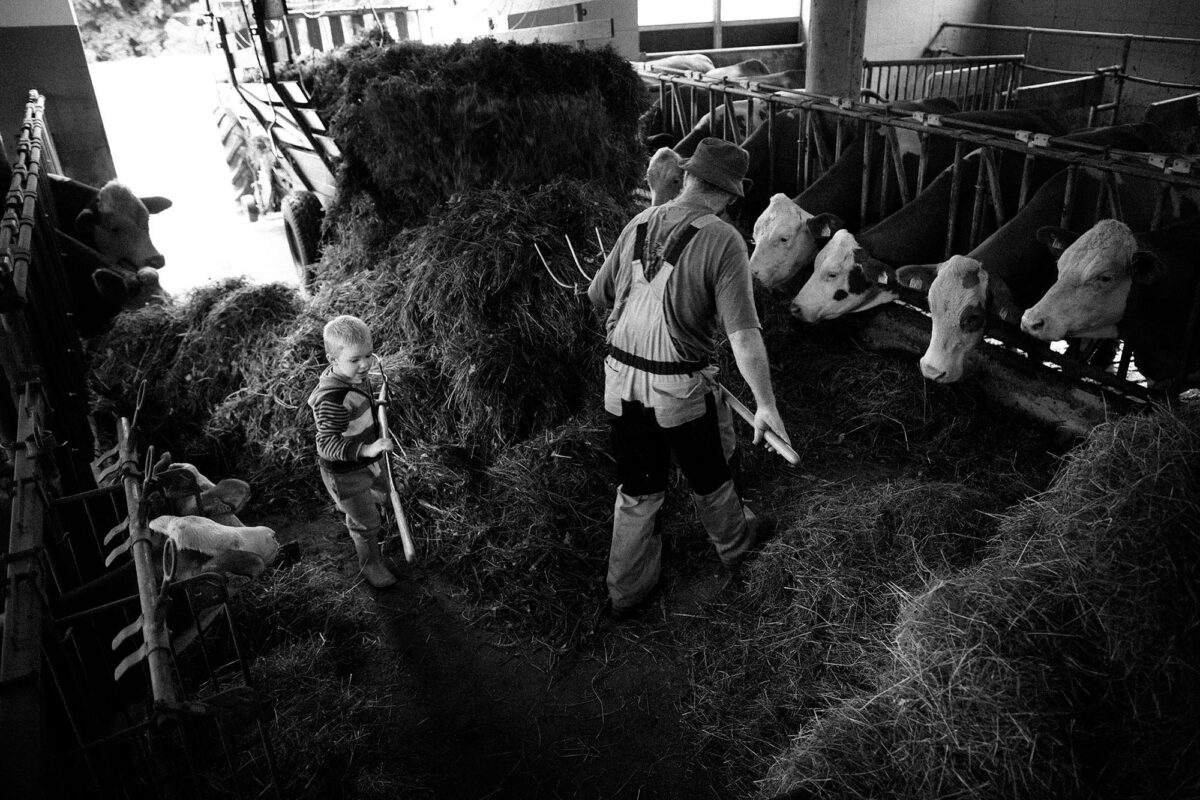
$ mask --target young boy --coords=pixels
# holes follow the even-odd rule
[[[355,548],[362,575],[374,588],[386,588],[396,583],[396,577],[390,572],[381,555],[378,540],[382,520],[377,505],[387,497],[388,485],[380,455],[393,450],[392,441],[381,437],[375,413],[376,406],[368,373],[375,362],[371,332],[362,320],[348,314],[329,320],[323,331],[324,345],[330,366],[322,374],[308,401],[316,420],[316,446],[322,479],[337,508],[345,514],[346,525]]]

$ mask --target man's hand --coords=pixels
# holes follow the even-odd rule
[[[360,451],[360,457],[365,458],[373,458],[385,452],[392,452],[394,448],[393,442],[388,438],[380,438],[373,442],[362,447]]]
[[[773,407],[758,406],[755,412],[753,425],[755,430],[753,444],[757,445],[764,442],[765,435],[768,430],[774,433],[790,446],[790,439],[777,409]],[[767,448],[774,452],[774,448],[767,444]]]

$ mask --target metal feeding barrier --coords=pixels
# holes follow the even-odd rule
[[[20,798],[231,797],[278,796],[278,779],[262,704],[251,685],[248,665],[238,646],[225,577],[206,573],[183,580],[176,576],[173,546],[153,543],[147,525],[148,501],[163,491],[152,452],[141,466],[134,440],[135,424],[122,420],[115,447],[93,464],[93,438],[78,337],[64,302],[68,297],[56,240],[53,202],[40,178],[54,167],[52,142],[44,121],[45,99],[31,92],[0,228],[0,367],[4,391],[0,393],[4,466],[12,471],[9,535],[2,541],[5,587],[0,650],[0,701],[6,722],[0,728],[0,769],[7,793]]]
[[[786,185],[800,192],[822,176],[853,142],[861,142],[861,223],[864,228],[911,202],[935,177],[927,168],[932,145],[953,149],[950,201],[947,219],[927,221],[946,230],[944,257],[967,252],[1028,204],[1037,187],[1033,181],[1035,163],[1056,164],[1065,183],[1059,207],[1062,223],[1124,217],[1118,183],[1132,179],[1156,187],[1151,229],[1174,220],[1186,196],[1200,198],[1200,165],[1194,157],[1121,150],[1023,130],[1012,131],[946,118],[937,114],[898,111],[889,103],[868,103],[757,84],[749,80],[710,81],[695,73],[680,76],[645,70],[639,75],[659,81],[659,98],[672,98],[677,112],[687,111],[679,101],[680,87],[709,94],[710,107],[742,100],[764,105],[768,164],[778,164],[784,148],[793,148],[796,174],[782,175],[773,169],[766,176],[769,194]],[[1132,367],[1129,349],[1120,345],[1111,363],[1098,365],[1070,357],[1001,320],[993,319],[998,335],[987,345],[1040,370],[1058,373],[1082,389],[1105,398],[1139,403],[1161,397]],[[1020,163],[1020,187],[1014,204],[1000,189],[1001,161],[1006,156],[1007,166]],[[1196,297],[1187,325],[1185,352],[1194,352],[1200,332],[1200,297]],[[915,182],[906,173],[900,137],[919,142]],[[780,135],[782,112],[798,116],[795,138]],[[967,180],[963,157],[977,149],[979,162],[974,180]],[[923,294],[901,291],[902,299],[928,313]],[[711,133],[742,144],[746,139],[719,129]],[[958,215],[959,205],[972,210],[964,226]],[[1090,196],[1089,207],[1081,207],[1085,195]],[[748,230],[754,220],[739,220]]]

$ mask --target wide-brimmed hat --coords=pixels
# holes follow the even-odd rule
[[[691,158],[683,159],[680,163],[681,169],[719,188],[735,194],[740,197],[744,196],[745,175],[748,168],[749,156],[746,150],[730,142],[714,137],[707,137],[700,142]]]

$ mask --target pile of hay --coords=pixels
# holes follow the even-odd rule
[[[536,253],[535,242],[561,275],[575,272],[564,235],[571,237],[585,269],[594,272],[600,261],[597,230],[610,245],[629,213],[595,185],[561,178],[533,192],[501,187],[470,192],[440,209],[426,225],[393,236],[369,266],[350,242],[332,245],[332,265],[345,267],[308,303],[284,285],[252,286],[239,279],[206,286],[173,305],[120,316],[114,328],[95,345],[93,385],[99,408],[130,416],[141,379],[150,381],[140,421],[149,442],[205,464],[215,474],[242,477],[279,503],[318,489],[311,414],[305,402],[326,364],[320,330],[326,320],[344,312],[362,317],[371,328],[393,386],[388,420],[405,445],[450,445],[467,450],[475,462],[487,465],[497,451],[567,421],[596,396],[601,364],[599,322],[587,301],[553,284]]]
[[[1200,607],[1196,590],[1200,569],[1200,410],[1186,409],[1176,416],[1166,412],[1100,426],[1072,455],[1049,489],[1001,517],[997,537],[980,564],[907,595],[889,639],[888,659],[868,686],[803,725],[793,746],[771,771],[769,791],[797,790],[815,797],[1148,798],[1194,796],[1200,789],[1200,745],[1194,733],[1200,707]]]
[[[283,284],[253,285],[240,277],[207,284],[191,292],[182,303],[149,307],[117,316],[111,331],[90,343],[91,384],[94,411],[105,418],[132,417],[137,404],[138,388],[144,380],[147,386],[138,426],[153,441],[173,440],[174,446],[195,445],[204,420],[231,394],[256,379],[264,371],[264,362],[300,314],[302,302],[294,290]]]
[[[884,659],[883,634],[898,612],[897,587],[913,591],[932,578],[946,575],[974,561],[977,549],[990,537],[994,523],[986,512],[999,507],[993,493],[955,483],[902,479],[871,484],[823,481],[796,493],[772,511],[778,518],[779,534],[748,567],[745,592],[728,605],[712,608],[712,621],[690,645],[695,681],[685,714],[710,759],[723,765],[722,772],[739,794],[752,795],[752,780],[762,775],[774,754],[816,708],[867,685]]]
[[[644,168],[636,139],[636,120],[641,87],[628,62],[611,49],[587,50],[552,44],[523,45],[480,39],[446,46],[407,42],[387,45],[371,39],[340,49],[312,66],[313,99],[344,155],[339,176],[339,203],[346,204],[363,192],[375,201],[380,219],[400,227],[421,223],[432,208],[459,193],[496,184],[531,189],[560,176],[601,182],[610,196],[628,196]]]
[[[474,488],[454,511],[427,517],[422,530],[431,538],[439,570],[470,590],[473,599],[482,603],[479,614],[516,638],[539,642],[554,650],[575,644],[586,634],[605,596],[602,580],[608,549],[613,493],[613,466],[608,451],[608,428],[598,412],[593,411],[500,452]]]

